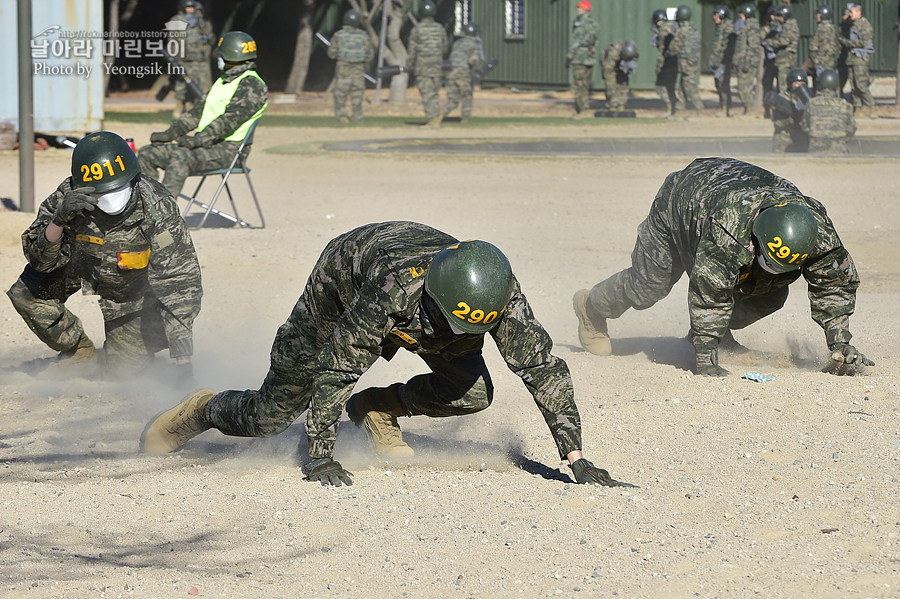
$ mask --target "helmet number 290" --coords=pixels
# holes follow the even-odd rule
[[[767,244],[769,251],[775,256],[783,260],[784,259],[791,255],[791,250],[787,245],[783,245],[783,241],[779,236],[775,236],[772,241]],[[798,253],[794,253],[788,263],[793,263],[799,259],[801,262],[805,261],[809,254],[803,254],[802,256]]]
[[[84,182],[99,181],[103,179],[105,175],[104,170],[104,166],[108,171],[110,176],[115,176],[115,171],[113,165],[108,159],[102,163],[95,162],[88,165],[84,164],[80,166]],[[126,170],[121,156],[117,155],[114,161],[118,165],[122,172]]]
[[[451,311],[453,315],[472,324],[489,324],[496,320],[498,316],[498,311],[491,311],[486,314],[483,310],[478,309],[472,310],[470,306],[465,302],[460,301],[457,305],[459,309]]]

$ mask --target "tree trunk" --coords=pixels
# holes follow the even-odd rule
[[[314,8],[314,0],[302,0],[299,27],[295,48],[292,67],[285,88],[285,93],[296,94],[302,92],[308,72],[312,46],[312,16]]]
[[[900,16],[898,16],[898,21],[897,25],[898,35],[897,61],[896,72],[895,95],[895,107],[900,111]]]
[[[386,49],[390,50],[390,58],[395,61],[394,64],[405,65],[408,55],[407,51],[400,38],[400,32],[405,15],[409,7],[408,0],[401,3],[391,2],[391,10],[386,39]],[[406,91],[408,84],[408,73],[405,72],[391,79],[389,98],[389,103],[406,103]],[[388,55],[386,51],[385,57],[387,62]]]

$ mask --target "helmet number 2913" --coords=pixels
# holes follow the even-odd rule
[[[782,237],[775,236],[772,241],[767,244],[769,250],[771,254],[783,260],[791,255],[791,250],[787,245],[783,245]],[[803,254],[801,257],[799,253],[794,253],[788,263],[793,263],[799,259],[801,262],[805,261],[809,254]]]

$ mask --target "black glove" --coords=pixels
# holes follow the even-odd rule
[[[571,58],[566,58],[565,61],[564,65],[564,69],[568,70],[570,67],[572,60]]]
[[[605,469],[598,468],[585,458],[580,458],[570,465],[577,483],[582,484],[595,484],[608,487],[629,487],[636,488],[636,485],[612,479],[609,474]]]
[[[831,359],[840,364],[873,366],[876,364],[859,351],[852,345],[845,343],[835,343],[828,347],[832,352]]]
[[[52,222],[60,227],[64,227],[83,211],[92,211],[97,205],[99,198],[88,195],[94,191],[94,187],[83,187],[76,189],[71,189],[67,191],[58,206],[52,217]]]
[[[164,143],[172,141],[175,137],[174,133],[169,128],[165,131],[151,133],[150,138],[150,143]]]
[[[177,139],[177,144],[182,147],[189,149],[194,149],[202,146],[203,144],[201,140],[196,136],[182,136]]]
[[[718,353],[716,348],[707,352],[696,354],[696,373],[700,375],[722,377],[727,376],[731,373],[726,369],[718,365]]]
[[[320,482],[322,486],[341,486],[342,483],[348,486],[352,485],[351,474],[342,467],[340,463],[330,458],[319,458],[304,465],[303,470],[305,474],[305,480]]]

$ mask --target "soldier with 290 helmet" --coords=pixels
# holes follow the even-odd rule
[[[64,302],[81,287],[85,294],[98,295],[105,326],[103,364],[107,374],[123,377],[138,373],[151,362],[155,353],[167,347],[183,378],[188,378],[193,347],[192,324],[200,309],[202,291],[200,269],[192,242],[173,197],[159,182],[141,176],[138,161],[128,144],[114,132],[101,131],[82,138],[73,150],[71,173],[41,205],[36,219],[21,236],[28,264],[18,280],[7,293],[16,309],[39,339],[59,353],[59,361],[51,367],[63,374],[91,374],[96,370],[98,354],[77,316],[67,309]]]
[[[788,298],[788,285],[803,275],[808,285],[812,318],[824,329],[835,372],[853,371],[845,365],[875,365],[850,344],[849,319],[854,310],[859,278],[854,264],[821,203],[801,193],[792,183],[759,167],[730,158],[704,158],[667,177],[654,200],[649,216],[638,228],[638,237],[632,255],[632,266],[574,295],[574,308],[579,320],[578,336],[584,348],[597,355],[609,355],[612,350],[606,321],[620,316],[630,308],[645,310],[666,296],[685,272],[689,275],[690,338],[696,352],[696,373],[722,377],[729,373],[719,365],[718,349],[741,349],[729,331],[741,329],[780,309]]]
[[[220,38],[217,50],[219,68],[225,72],[212,84],[203,104],[196,104],[192,109],[173,121],[166,131],[152,133],[150,137],[151,145],[142,147],[138,153],[141,171],[148,176],[158,180],[158,169],[162,168],[165,172],[163,183],[174,196],[179,195],[188,176],[198,171],[225,168],[230,164],[251,126],[262,114],[267,105],[267,86],[256,71],[257,46],[255,40],[247,33],[233,30]],[[195,129],[195,135],[187,135]]]
[[[270,436],[282,432],[305,412],[310,462],[304,466],[307,479],[333,485],[351,484],[350,475],[333,457],[338,424],[345,405],[351,420],[366,431],[376,450],[386,457],[410,456],[414,451],[403,441],[397,421],[398,416],[424,415],[438,417],[470,414],[486,409],[493,400],[493,386],[481,352],[485,335],[490,333],[509,368],[523,379],[553,435],[561,458],[569,460],[576,482],[616,486],[623,485],[582,457],[581,428],[569,370],[564,361],[551,354],[552,340],[534,316],[502,251],[485,241],[461,241],[425,225],[403,221],[365,225],[335,238],[325,248],[287,322],[278,331],[272,349],[269,373],[258,390],[195,393],[149,422],[141,438],[141,450],[158,455],[173,451],[210,427],[232,436]],[[419,355],[432,372],[383,388],[368,388],[350,396],[355,384],[380,356],[388,361],[402,348]]]

